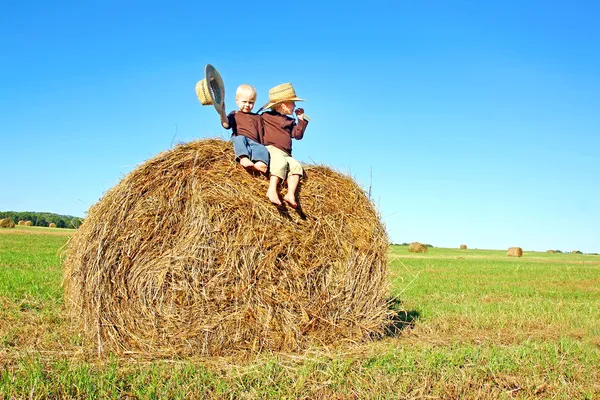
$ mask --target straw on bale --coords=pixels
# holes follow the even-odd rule
[[[24,220],[19,220],[18,223],[18,225],[25,225],[26,221]]]
[[[218,355],[240,351],[253,352],[264,350],[299,350],[315,344],[328,344],[361,340],[383,333],[391,317],[387,302],[387,234],[373,203],[353,180],[324,166],[306,166],[306,175],[301,184],[299,196],[302,211],[275,207],[265,198],[269,179],[251,175],[235,163],[231,144],[218,138],[184,144],[160,154],[136,168],[89,209],[87,218],[73,237],[66,251],[64,284],[66,305],[74,321],[98,351],[131,352],[159,355]]]
[[[27,226],[31,226],[33,225],[32,221],[28,221],[30,220],[27,221],[26,220],[24,225]]]
[[[0,228],[15,228],[15,224],[13,220],[10,218],[2,218],[4,219],[0,219]]]
[[[49,226],[49,228],[56,228],[56,224],[54,223],[50,223]]]
[[[427,246],[418,242],[413,242],[409,244],[408,250],[409,252],[422,253],[426,253],[429,251],[428,250]]]
[[[522,248],[518,247],[510,247],[507,252],[507,256],[517,257],[521,257],[523,255],[523,251]]]
[[[467,245],[463,244],[461,244],[460,247],[460,249],[467,249]]]

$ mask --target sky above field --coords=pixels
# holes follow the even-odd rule
[[[600,3],[593,1],[386,1],[355,4],[319,1],[270,3],[107,1],[9,2],[3,5],[0,20],[0,132],[2,145],[0,211],[43,211],[85,217],[87,210],[136,166],[181,142],[214,137],[229,138],[213,108],[200,106],[193,89],[208,62],[217,68],[225,81],[227,111],[235,109],[234,89],[243,82],[258,88],[258,106],[268,101],[268,88],[284,82],[292,82],[311,120],[303,140],[294,142],[294,157],[306,163],[327,165],[352,176],[367,191],[369,187],[393,243],[419,241],[437,246],[503,249],[515,245],[527,250],[559,249],[565,251],[600,252],[600,28]]]

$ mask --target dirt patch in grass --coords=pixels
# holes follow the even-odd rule
[[[558,288],[562,290],[567,290],[572,292],[595,293],[600,293],[600,279],[587,279],[589,280],[566,281],[560,281],[543,284],[547,288]]]
[[[569,333],[558,323],[548,324],[545,320],[514,321],[514,323],[507,323],[506,326],[493,328],[489,326],[477,326],[481,322],[474,321],[468,316],[454,316],[450,318],[439,318],[429,321],[425,324],[416,323],[412,329],[406,331],[397,340],[403,343],[421,344],[426,343],[442,346],[450,345],[456,343],[470,343],[480,345],[486,343],[492,343],[498,345],[518,345],[529,340],[554,341]]]

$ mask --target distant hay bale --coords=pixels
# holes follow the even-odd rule
[[[0,219],[0,228],[15,228],[15,224],[13,220],[10,218],[2,218],[4,219]]]
[[[18,225],[25,225],[26,223],[26,221],[24,220],[19,220],[18,223]]]
[[[56,224],[54,223],[50,223],[49,226],[49,228],[56,228]]]
[[[363,190],[349,177],[322,166],[307,166],[299,196],[302,212],[273,206],[265,196],[269,179],[251,175],[235,163],[231,144],[222,140],[210,139],[183,144],[162,153],[139,166],[89,209],[85,222],[73,236],[65,255],[65,303],[73,322],[83,331],[87,343],[97,347],[98,352],[141,352],[154,355],[221,355],[240,351],[253,353],[263,350],[301,351],[311,345],[363,340],[383,333],[391,318],[388,303],[387,263],[388,237],[376,209]]]
[[[507,252],[507,256],[516,257],[520,257],[523,255],[523,251],[522,248],[518,247],[510,247]]]
[[[461,244],[460,247],[460,249],[467,249],[467,245],[463,244]]]
[[[556,254],[555,253],[557,252],[554,250],[547,250],[546,253]]]
[[[427,246],[418,242],[413,242],[409,244],[408,250],[409,252],[420,253],[426,253],[429,251],[428,250]]]
[[[24,225],[27,226],[31,226],[33,225],[32,221],[28,221],[30,220],[27,221],[26,220]]]

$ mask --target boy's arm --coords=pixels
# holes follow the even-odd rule
[[[221,118],[221,123],[224,129],[230,129],[234,127],[235,123],[235,116],[234,118],[235,111],[232,111],[231,113],[227,115],[226,119]]]
[[[310,121],[311,119],[304,113],[304,109],[302,108],[298,108],[295,110],[295,114],[299,121],[300,120],[305,120]]]
[[[298,119],[298,121],[296,125],[295,123],[291,134],[292,138],[298,140],[302,139],[306,128],[308,124],[308,121],[304,119]]]

